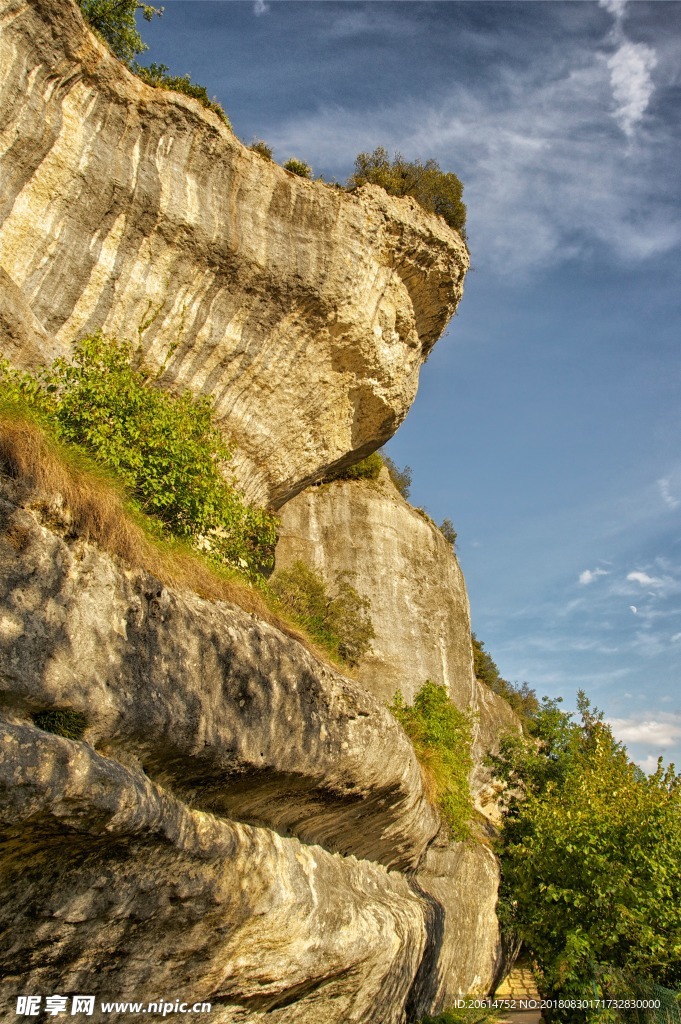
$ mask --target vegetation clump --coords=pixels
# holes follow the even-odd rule
[[[378,147],[371,153],[361,153],[356,157],[354,171],[347,183],[348,188],[353,190],[366,183],[377,184],[392,196],[412,196],[425,210],[439,215],[465,239],[466,207],[462,200],[463,186],[456,174],[443,172],[435,160],[429,159],[424,163],[419,160],[409,162],[397,152],[391,162],[387,151],[382,147]]]
[[[407,466],[399,468],[391,458],[382,451],[381,456],[383,463],[387,469],[392,482],[398,491],[405,500],[409,500],[412,480],[412,472],[411,467]]]
[[[544,995],[563,1000],[565,1005],[552,1010],[552,1019],[563,1022],[608,1021],[624,1019],[615,1009],[594,1006],[593,1000],[636,998],[658,984],[677,991],[681,986],[681,775],[659,762],[657,771],[649,777],[631,762],[604,719],[580,691],[578,700],[579,722],[559,709],[558,702],[545,699],[534,717],[534,741],[507,738],[494,762],[497,775],[507,783],[505,821],[499,846],[503,869],[499,911],[504,926],[520,938],[541,970]],[[569,1001],[586,1000],[581,1008],[570,1008]]]
[[[439,526],[438,528],[445,539],[455,549],[458,534],[451,519],[445,518]]]
[[[181,93],[199,100],[205,108],[212,110],[230,128],[230,122],[223,108],[215,99],[211,100],[205,87],[197,83],[192,82],[189,73],[182,76],[170,75],[168,65],[156,63],[144,66],[134,62],[130,64],[130,68],[142,81],[151,86]]]
[[[248,148],[252,151],[258,154],[268,161],[273,161],[273,149],[263,140],[255,138]]]
[[[31,717],[35,725],[42,730],[73,740],[81,740],[87,727],[88,723],[86,716],[82,713],[69,709],[51,709],[34,713]]]
[[[296,175],[309,180],[312,176],[312,168],[306,162],[293,157],[283,164],[283,168]]]
[[[336,480],[376,480],[379,476],[384,464],[384,460],[378,452],[374,452],[360,461],[356,463],[333,472],[324,478],[323,483],[327,483]]]
[[[471,633],[474,663],[474,672],[477,679],[486,685],[505,700],[519,717],[526,730],[530,725],[540,706],[535,691],[526,683],[519,685],[511,683],[500,675],[498,668],[491,656],[484,648],[484,643],[478,640],[475,633]]]
[[[461,840],[469,836],[472,807],[469,786],[469,776],[473,764],[471,756],[472,730],[472,715],[456,708],[449,698],[446,687],[427,680],[415,696],[413,705],[406,705],[400,691],[396,692],[389,710],[402,726],[410,739],[422,769],[430,797],[440,810],[443,822],[449,830],[452,839]]]
[[[301,561],[296,561],[289,568],[276,571],[269,581],[269,589],[293,617],[308,633],[315,640],[340,661],[352,666],[357,665],[368,651],[375,635],[370,616],[370,602],[359,594],[351,583],[354,574],[346,571],[337,573],[332,583],[328,584],[322,575]]]
[[[138,509],[155,520],[162,535],[190,542],[220,566],[230,566],[252,579],[272,567],[277,521],[271,512],[249,506],[223,476],[231,453],[214,424],[211,400],[186,392],[176,395],[158,388],[154,375],[142,364],[135,365],[131,345],[106,338],[98,333],[78,342],[71,362],[61,359],[33,374],[13,372],[6,363],[0,369],[0,383],[5,397],[23,402],[51,428],[58,440],[87,452],[99,463],[115,473],[134,500]]]
[[[147,67],[138,64],[134,57],[150,49],[139,34],[136,23],[136,15],[139,10],[146,21],[151,21],[154,16],[162,16],[164,9],[136,0],[77,0],[85,18],[98,35],[108,44],[114,54],[136,75],[148,85],[182,93],[197,99],[207,108],[216,113],[227,126],[232,127],[223,108],[215,99],[211,100],[204,86],[192,82],[189,74],[182,76],[170,75],[167,65],[153,63]]]

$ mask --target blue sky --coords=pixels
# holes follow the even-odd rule
[[[380,145],[411,158],[433,158],[464,180],[472,264],[460,310],[423,370],[417,403],[389,447],[392,458],[413,468],[412,500],[438,519],[452,518],[470,594],[474,627],[506,677],[573,704],[581,686],[609,719],[636,759],[649,768],[660,754],[681,766],[681,173],[681,3],[605,1],[334,2],[170,0],[163,17],[143,29],[153,59],[201,82],[223,103],[241,140],[266,139],[281,162],[295,154],[328,178],[346,179],[357,153]]]

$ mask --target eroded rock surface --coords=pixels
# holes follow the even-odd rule
[[[0,907],[0,964],[3,980],[2,1020],[15,1019],[14,998],[23,994],[85,993],[98,996],[94,1021],[130,1020],[130,1013],[101,1013],[100,1000],[209,1002],[212,1010],[204,1019],[222,1023],[267,1021],[306,1024],[405,1024],[404,1005],[425,946],[425,906],[404,877],[364,861],[342,857],[276,834],[189,809],[141,773],[97,754],[88,744],[59,738],[19,722],[0,722],[0,856],[4,895]],[[167,1019],[186,1019],[174,1012]]]
[[[383,702],[390,702],[398,688],[409,703],[427,679],[446,686],[454,702],[463,709],[476,707],[477,690],[473,676],[469,605],[463,576],[451,546],[437,528],[400,496],[384,469],[378,481],[340,481],[308,489],[283,506],[280,536],[276,552],[276,567],[286,567],[299,559],[319,569],[330,580],[337,571],[353,571],[356,590],[369,599],[376,638],[358,670],[357,680]]]
[[[440,218],[426,214],[412,199],[395,199],[371,185],[353,195],[300,178],[245,148],[216,116],[191,98],[143,85],[89,32],[72,0],[0,0],[0,266],[20,291],[35,321],[26,338],[25,361],[33,361],[33,348],[48,336],[64,354],[76,337],[96,328],[140,342],[150,365],[164,367],[163,382],[214,395],[218,419],[239,450],[232,468],[252,499],[280,503],[332,466],[354,461],[393,435],[414,400],[421,362],[444,329],[459,300],[469,256],[463,242]],[[10,337],[21,332],[9,325],[2,333]]]
[[[196,806],[294,834],[305,841],[400,868],[414,867],[439,824],[425,797],[419,768],[411,746],[392,717],[364,688],[313,657],[301,644],[239,608],[166,589],[150,574],[124,570],[96,548],[82,543],[69,544],[36,521],[34,513],[5,498],[0,501],[0,705],[29,720],[32,712],[66,707],[87,716],[86,740],[107,755],[134,763]]]

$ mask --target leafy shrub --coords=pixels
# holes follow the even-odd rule
[[[331,654],[350,665],[356,665],[367,652],[375,633],[369,616],[370,604],[368,600],[360,596],[350,582],[354,574],[347,572],[338,572],[332,584],[328,585],[323,576],[301,561],[297,561],[288,568],[275,571],[269,582],[270,589],[293,618],[321,645]]]
[[[502,860],[501,920],[521,939],[541,969],[546,994],[569,1001],[631,997],[646,984],[660,984],[675,990],[681,985],[681,778],[671,766],[648,776],[630,762],[624,747],[614,738],[601,713],[593,709],[582,692],[578,699],[580,722],[558,709],[557,702],[545,699],[535,717],[535,741],[506,741],[496,761],[497,772],[507,783],[507,813],[499,848]],[[604,1009],[577,1010],[555,1008],[551,1019],[572,1022],[616,1020],[619,1016]]]
[[[273,150],[265,141],[258,139],[254,139],[249,148],[252,151],[257,153],[264,158],[270,161],[273,159]]]
[[[145,67],[134,61],[130,66],[131,70],[143,81],[148,85],[185,94],[199,100],[203,106],[215,112],[226,125],[231,128],[231,124],[223,108],[215,99],[211,100],[205,87],[199,84],[191,82],[190,75],[176,76],[168,74],[169,69],[167,65],[155,63]]]
[[[374,452],[359,462],[352,465],[336,471],[324,478],[324,482],[330,482],[334,480],[354,480],[361,479],[376,480],[380,474],[384,464],[383,458],[378,452]]]
[[[412,471],[410,467],[406,466],[400,469],[389,456],[382,452],[381,457],[386,468],[395,487],[405,500],[409,499],[412,480]]]
[[[378,147],[371,153],[361,153],[356,157],[354,173],[348,180],[348,188],[355,189],[366,183],[378,184],[393,196],[412,196],[425,210],[439,215],[465,239],[466,207],[462,200],[463,185],[455,174],[442,172],[437,162],[431,159],[423,163],[419,161],[407,161],[401,154],[396,153],[391,164],[387,151],[382,147]]]
[[[475,633],[471,633],[474,663],[474,671],[476,678],[505,700],[519,717],[526,731],[539,708],[539,702],[536,695],[536,691],[532,688],[526,682],[520,685],[512,683],[500,676],[498,668],[491,656],[484,648],[484,643],[478,640]]]
[[[5,395],[23,400],[51,425],[60,441],[79,446],[118,476],[144,513],[153,517],[165,533],[203,548],[216,563],[230,565],[252,577],[272,567],[277,519],[268,511],[248,506],[221,475],[231,454],[212,420],[212,400],[185,392],[177,396],[158,388],[149,369],[133,365],[131,346],[96,334],[77,343],[72,362],[61,359],[35,374],[12,372],[6,364],[0,368],[0,384]]]
[[[483,1024],[501,1019],[498,1011],[490,1008],[461,1007],[449,1009],[443,1011],[434,1016],[426,1015],[419,1020],[418,1024]]]
[[[80,712],[69,709],[53,709],[35,713],[31,716],[36,726],[45,731],[67,738],[75,740],[81,740],[88,723],[86,716]]]
[[[154,16],[161,16],[164,10],[136,0],[77,0],[86,20],[109,45],[114,54],[125,63],[133,60],[136,55],[148,50],[137,29],[135,16],[137,11],[141,11],[146,21],[151,21]]]
[[[446,541],[451,544],[453,548],[455,548],[457,539],[457,532],[454,527],[453,523],[450,519],[445,518],[439,527],[439,529]]]
[[[287,162],[283,164],[283,168],[298,176],[308,179],[310,179],[312,175],[312,169],[307,163],[296,158],[292,157]]]
[[[400,692],[396,692],[389,709],[410,738],[424,773],[430,794],[436,803],[453,839],[465,839],[469,834],[469,825],[472,809],[469,787],[469,775],[472,768],[471,748],[472,738],[472,716],[457,709],[450,700],[445,686],[427,680],[417,693],[412,706],[406,705]]]

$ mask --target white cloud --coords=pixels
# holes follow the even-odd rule
[[[612,115],[626,136],[631,137],[643,117],[654,91],[651,73],[657,64],[657,56],[655,51],[645,44],[624,41],[607,62],[610,73],[610,81],[614,98],[617,105]]]
[[[617,20],[621,20],[623,18],[627,0],[599,0],[599,5],[613,15]]]
[[[627,574],[627,580],[638,583],[642,586],[651,587],[659,587],[663,585],[663,581],[659,578],[653,577],[644,572],[638,571],[634,571]]]
[[[667,712],[660,712],[643,719],[637,717],[609,719],[609,723],[617,739],[625,743],[643,743],[661,748],[666,748],[674,745],[681,737],[681,713]]]
[[[595,579],[601,576],[609,575],[607,571],[599,568],[592,570],[584,570],[579,577],[579,583],[582,585],[588,585]]]
[[[660,478],[657,483],[663,501],[667,504],[669,508],[674,509],[681,505],[681,500],[674,497],[671,493],[671,483],[670,478]]]
[[[657,770],[658,762],[657,756],[651,754],[646,757],[638,760],[635,762],[642,770],[648,774],[652,774]]]
[[[254,0],[253,10],[255,15],[259,16],[269,11],[269,4],[266,3],[265,0]]]
[[[636,606],[633,605],[629,605],[630,609],[632,612],[632,613],[636,615],[638,612],[638,610]]]
[[[671,636],[671,642],[675,643],[681,641],[681,632],[678,632]]]

